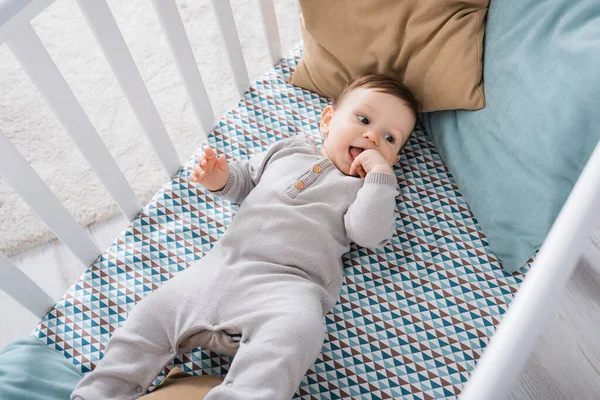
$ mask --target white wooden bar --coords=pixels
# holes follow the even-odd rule
[[[27,24],[41,12],[49,6],[55,0],[0,0],[0,44],[4,43],[22,27]]]
[[[600,142],[595,149],[552,227],[523,283],[517,293],[496,332],[491,339],[462,393],[460,400],[499,400],[507,397],[525,363],[538,335],[550,316],[562,293],[565,286],[587,246],[590,234],[600,218]]]
[[[215,127],[216,119],[202,79],[187,35],[178,10],[174,0],[152,0],[154,7],[166,37],[187,91],[197,117],[203,128],[206,135]]]
[[[36,85],[88,162],[114,199],[123,214],[130,220],[134,219],[143,207],[116,163],[112,157],[58,69],[31,26],[27,24],[16,34],[11,36],[7,43],[12,52]]]
[[[159,158],[163,164],[169,177],[174,176],[181,167],[181,163],[173,145],[130,52],[114,18],[105,0],[78,0],[79,5],[87,20],[133,110],[139,122],[142,126]]]
[[[600,220],[593,229],[591,233],[586,247],[585,256],[585,261],[590,265],[594,267],[600,274]]]
[[[264,27],[267,38],[272,64],[275,65],[279,62],[282,57],[281,52],[281,45],[274,4],[272,0],[258,0]]]
[[[249,81],[248,74],[233,14],[229,0],[212,0],[213,6],[218,19],[221,30],[226,46],[228,56],[239,93],[242,97],[249,86]]]
[[[47,186],[26,160],[2,133],[0,133],[0,172],[14,189],[21,195],[24,200],[41,218],[56,235],[86,266],[91,264],[101,252],[91,238],[58,200],[53,193]]]
[[[52,308],[55,302],[49,295],[16,266],[6,257],[0,252],[0,274],[2,274],[2,279],[0,279],[0,289],[12,297],[35,315],[41,318]]]

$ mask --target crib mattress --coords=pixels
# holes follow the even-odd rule
[[[344,258],[345,280],[339,301],[326,317],[327,333],[321,355],[305,376],[295,398],[308,399],[423,399],[456,398],[520,283],[527,265],[516,276],[504,273],[442,160],[425,132],[417,132],[410,140],[396,169],[400,193],[397,199],[396,233],[388,245],[375,251],[354,246]],[[36,327],[35,334],[48,345],[61,352],[85,373],[93,369],[113,332],[126,320],[128,314],[138,301],[207,253],[225,231],[237,209],[236,205],[208,193],[188,180],[196,157],[191,157],[180,172],[158,192],[142,212],[66,293]],[[263,150],[276,141],[297,134],[312,134],[320,142],[318,123],[321,111],[330,101],[313,93],[291,86],[285,82],[299,61],[302,48],[298,48],[272,70],[253,83],[237,107],[222,118],[207,140],[211,146],[233,158],[244,158]],[[232,358],[197,349],[172,360],[155,384],[175,365],[192,374],[226,375]]]

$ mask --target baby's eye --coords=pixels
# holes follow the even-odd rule
[[[389,143],[392,143],[392,145],[395,141],[395,139],[393,135],[389,134],[385,134],[384,136],[385,140]]]
[[[363,115],[358,114],[357,116],[359,121],[364,124],[367,125],[370,123],[369,119]]]

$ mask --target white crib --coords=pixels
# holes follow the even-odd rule
[[[554,224],[514,300],[464,389],[460,399],[500,399],[505,397],[522,369],[536,337],[551,313],[562,290],[581,258],[586,256],[586,246],[593,229],[600,217],[600,145],[598,145]],[[30,21],[50,4],[53,0],[0,0],[0,43],[7,43],[10,49],[43,95],[70,136],[116,202],[123,215],[132,220],[140,213],[142,205],[100,138],[92,124],[31,26]],[[105,0],[77,0],[134,112],[169,176],[175,175],[182,166],[133,59]],[[11,185],[83,264],[90,265],[101,252],[91,238],[69,213],[8,139],[0,131],[0,171]],[[152,0],[199,122],[204,132],[210,132],[216,120],[174,0]],[[54,300],[22,272],[6,257],[0,254],[0,288],[37,316],[42,317],[54,304]],[[212,0],[214,10],[222,31],[231,68],[239,92],[242,96],[250,84],[229,0]],[[273,65],[281,58],[281,47],[273,3],[269,0],[258,0]]]

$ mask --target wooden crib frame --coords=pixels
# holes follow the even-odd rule
[[[598,144],[555,222],[524,281],[461,394],[461,400],[502,399],[506,397],[523,367],[538,335],[551,313],[574,269],[586,254],[587,243],[600,215],[600,144]],[[124,216],[132,221],[142,209],[142,205],[94,128],[81,106],[30,24],[31,20],[53,2],[53,0],[0,0],[0,43],[6,43],[42,94],[113,198]],[[114,18],[105,0],[77,0],[137,118],[169,176],[174,176],[181,167],[179,159]],[[85,266],[90,264],[102,253],[92,239],[70,214],[7,138],[0,131],[0,173]],[[178,10],[174,0],[152,0],[197,117],[206,135],[214,128],[216,120]],[[0,288],[37,316],[43,317],[56,302],[0,252]],[[249,86],[249,80],[230,3],[226,0],[211,0],[222,31],[231,68],[241,97]],[[255,0],[260,8],[272,62],[276,64],[282,56],[273,0]]]

